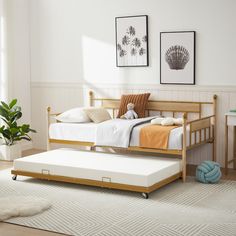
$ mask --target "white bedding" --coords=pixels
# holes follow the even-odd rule
[[[160,181],[180,172],[182,169],[181,160],[174,158],[161,158],[127,154],[128,155],[122,155],[107,153],[82,151],[66,149],[59,149],[50,151],[22,158],[18,159],[14,161],[14,170],[63,176],[75,178],[91,179],[94,180],[125,184],[148,187]]]
[[[77,123],[73,124],[65,123],[54,123],[50,125],[49,132],[49,136],[51,139],[70,140],[75,141],[96,142],[96,133],[98,124],[92,122],[90,123]],[[169,138],[168,147],[168,149],[182,150],[182,127],[180,127],[175,129],[171,130]],[[142,127],[146,125],[149,125],[150,123],[146,124],[145,124],[134,127],[134,128],[131,135],[130,146],[139,146],[139,132]],[[187,127],[187,147],[189,144],[189,127]],[[199,141],[199,135],[197,135],[197,141]],[[194,136],[192,136],[192,142],[194,142]],[[207,134],[207,138],[209,136],[208,132]]]
[[[130,141],[133,128],[141,124],[147,123],[151,123],[149,122],[155,117],[146,117],[148,118],[132,119],[128,120],[122,119],[112,119],[98,124],[97,129],[96,136],[95,145],[100,146],[106,146],[117,147],[128,148],[130,144]]]
[[[52,139],[58,139],[76,141],[95,142],[96,132],[97,128],[97,124],[93,122],[89,122],[91,123],[54,123],[50,125],[49,132],[49,137]]]

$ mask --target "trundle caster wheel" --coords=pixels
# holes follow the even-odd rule
[[[17,175],[13,175],[12,178],[12,180],[16,180],[17,179]]]
[[[149,197],[148,193],[142,193],[142,197],[145,199],[148,199]]]

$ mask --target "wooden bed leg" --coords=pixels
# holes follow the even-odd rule
[[[50,149],[49,134],[50,120],[50,115],[51,107],[47,107],[47,133],[46,131],[47,135],[47,151],[51,150]]]
[[[215,139],[215,137],[212,143],[212,161],[216,161],[216,146],[215,141],[216,143]]]
[[[182,163],[183,167],[182,174],[182,178],[183,182],[186,182],[186,164],[187,166],[186,161],[186,152],[183,151],[182,154],[182,161],[183,165]]]
[[[213,98],[213,111],[214,117],[213,122],[213,126],[212,133],[213,131],[212,135],[213,137],[212,150],[212,160],[215,161],[216,161],[216,139],[217,131],[216,133],[217,129],[216,127],[217,123],[217,95],[214,95]]]
[[[94,104],[93,105],[93,100],[94,96],[93,91],[89,91],[89,106],[91,106],[91,108]]]
[[[51,150],[49,140],[47,140],[47,151],[50,151]]]
[[[184,113],[183,118],[183,134],[182,149],[182,179],[184,183],[186,180],[186,164],[187,166],[186,161],[187,152],[186,147],[186,129],[187,117],[187,113]]]

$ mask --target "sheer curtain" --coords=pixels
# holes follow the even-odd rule
[[[8,98],[8,89],[7,70],[7,53],[6,26],[6,1],[8,0],[0,0],[0,100],[5,100],[5,102]]]
[[[8,98],[8,90],[7,71],[7,55],[6,36],[6,4],[6,0],[0,0],[0,98],[1,102],[2,100],[6,101]],[[2,143],[2,139],[0,139],[0,146]],[[3,124],[1,120],[0,121],[0,126]]]

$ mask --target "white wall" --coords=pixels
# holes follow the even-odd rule
[[[134,93],[146,91],[150,91],[153,98],[167,100],[211,101],[211,97],[215,93],[219,95],[218,115],[218,133],[217,148],[218,160],[223,165],[224,135],[224,114],[228,109],[236,107],[236,62],[235,58],[236,52],[236,22],[235,18],[236,0],[118,0],[39,0],[30,0],[30,31],[31,65],[32,120],[33,127],[37,129],[38,133],[34,138],[34,146],[40,148],[46,148],[46,128],[45,109],[47,105],[51,105],[54,111],[62,111],[68,108],[85,104],[87,100],[88,89],[93,89],[99,96],[108,97],[118,97],[123,93]],[[193,30],[197,31],[196,42],[196,86],[169,86],[159,85],[160,78],[159,73],[159,37],[160,31],[176,31],[178,30]],[[149,40],[150,66],[145,68],[117,68],[115,62],[115,30],[114,17],[119,16],[132,15],[147,14],[149,18]],[[197,164],[202,160],[210,158],[210,146],[191,152],[189,162]]]
[[[30,0],[31,42],[32,81],[75,82],[99,83],[158,84],[160,79],[159,74],[159,35],[160,31],[193,30],[197,31],[196,46],[196,84],[201,85],[236,85],[236,62],[235,58],[236,48],[236,23],[235,16],[236,0],[127,0],[69,0]],[[115,35],[114,18],[117,16],[132,15],[145,14],[149,15],[150,66],[146,68],[116,68],[115,63]]]
[[[9,88],[8,101],[16,97],[21,108],[22,106],[23,116],[20,122],[31,123],[31,107],[30,84],[30,54],[29,45],[30,47],[29,38],[29,4],[28,0],[6,0],[6,6],[7,10],[6,15],[7,53],[7,76]]]
[[[18,103],[22,108],[23,115],[19,123],[31,123],[31,98],[30,94],[31,90],[30,85],[30,53],[29,46],[30,48],[29,35],[29,0],[1,0],[0,8],[0,25],[1,35],[0,43],[1,47],[0,72],[0,100],[9,101],[14,98],[18,98]],[[32,142],[21,142],[23,149],[32,148]]]

